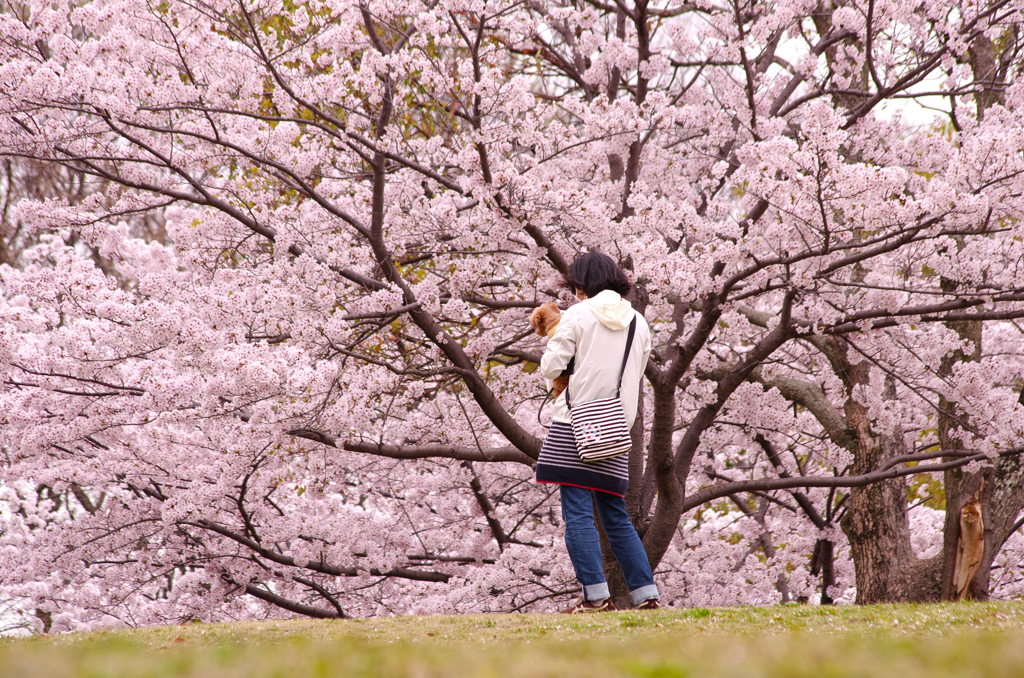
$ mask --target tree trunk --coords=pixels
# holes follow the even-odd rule
[[[984,482],[979,491],[974,493],[960,511],[960,536],[954,565],[952,569],[952,586],[948,596],[954,600],[962,600],[972,594],[971,587],[981,564],[985,549],[985,526],[982,516],[982,505],[980,498],[984,488]]]
[[[946,497],[946,511],[942,575],[942,598],[948,600],[985,600],[989,598],[991,568],[994,560],[1013,531],[1017,517],[1024,508],[1024,461],[1018,457],[999,458],[992,467],[973,473],[958,470],[945,473]]]
[[[854,563],[857,593],[856,602],[862,604],[897,602],[919,602],[937,600],[939,596],[939,560],[919,560],[913,552],[910,535],[906,483],[905,478],[896,478],[861,488],[851,488],[849,507],[840,525],[848,538]],[[855,439],[854,462],[851,472],[855,474],[868,472],[889,459],[906,453],[902,430],[898,427],[893,431],[880,434],[873,432],[866,408],[850,396],[845,405],[846,419]],[[896,399],[895,382],[886,377],[886,399]],[[861,368],[849,372],[866,383],[867,376]]]
[[[1013,534],[1019,514],[1024,510],[1024,460],[1019,456],[999,458],[996,462],[992,475],[992,481],[987,510],[983,510],[983,516],[986,522],[986,553],[992,555],[983,559],[975,578],[976,581],[983,582],[988,593],[991,568],[993,562],[1008,538]]]
[[[835,585],[834,552],[834,543],[828,539],[818,539],[815,544],[811,560],[811,575],[816,576],[820,575],[822,579],[820,605],[831,605],[835,602],[829,592],[829,588]]]
[[[946,498],[946,509],[944,529],[942,580],[942,600],[988,599],[988,578],[983,574],[980,581],[976,581],[982,561],[992,559],[991,548],[986,548],[986,527],[991,530],[991,520],[986,520],[990,497],[985,497],[984,486],[992,483],[991,478],[985,484],[985,471],[966,473],[956,468],[955,472],[945,472],[944,479]]]
[[[997,459],[991,466],[972,472],[957,468],[944,473],[946,503],[942,576],[942,598],[948,600],[972,599],[983,600],[988,598],[992,562],[1011,533],[1016,518],[1024,506],[1024,466],[1018,457]],[[993,105],[1003,103],[1004,74],[993,42],[982,33],[973,40],[967,56],[976,80],[980,83],[980,92],[976,97],[979,120],[984,119],[986,110]],[[983,325],[979,322],[947,322],[948,327],[971,345],[970,354],[958,350],[943,360],[939,371],[942,376],[950,376],[956,363],[980,361],[982,352]],[[940,398],[938,423],[939,443],[944,448],[963,449],[961,431],[966,422],[966,417],[944,398]],[[955,290],[959,283],[944,278],[940,283],[945,291]]]
[[[48,634],[52,628],[52,616],[51,612],[36,608],[33,615],[38,618],[42,623],[43,625],[42,634]]]
[[[848,511],[840,523],[849,540],[854,563],[858,605],[894,602],[920,602],[938,599],[937,563],[919,560],[912,552],[905,479],[897,478],[862,488],[852,488]],[[894,444],[892,436],[883,435],[857,439],[862,448],[857,455],[852,473],[862,473],[875,467],[898,453],[893,451],[901,445]]]

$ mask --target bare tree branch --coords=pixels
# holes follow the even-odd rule
[[[888,479],[923,473],[937,472],[964,466],[969,463],[988,459],[987,455],[976,451],[958,450],[944,450],[937,452],[893,457],[873,472],[855,476],[812,476],[764,478],[718,484],[688,496],[684,502],[684,512],[708,502],[739,492],[766,491],[782,489],[818,487],[863,487]],[[956,458],[941,463],[910,466],[899,466],[913,461],[932,459],[941,456]],[[1024,453],[1024,446],[1000,452],[998,456],[1009,456]]]

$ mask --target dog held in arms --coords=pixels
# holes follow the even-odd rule
[[[547,302],[534,309],[530,317],[530,325],[535,330],[537,335],[550,338],[554,335],[560,321],[561,315],[560,311],[554,302]],[[573,366],[571,362],[569,367],[560,374],[552,383],[552,398],[556,399],[567,387]]]

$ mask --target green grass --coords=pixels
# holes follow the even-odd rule
[[[820,608],[816,606],[671,610],[609,613],[580,616],[542,615],[490,615],[380,618],[346,621],[290,621],[178,626],[21,639],[0,639],[0,678],[178,678],[393,678],[473,677],[514,678],[636,676],[646,678],[681,678],[690,676],[828,678],[849,676],[915,678],[1024,676],[1024,604],[1012,603],[960,604]]]

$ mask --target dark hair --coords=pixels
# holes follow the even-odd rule
[[[563,278],[563,286],[574,293],[578,289],[582,289],[588,298],[593,297],[605,290],[612,290],[624,297],[630,292],[631,284],[626,275],[610,257],[600,252],[591,252],[577,257],[570,266],[568,275]]]

